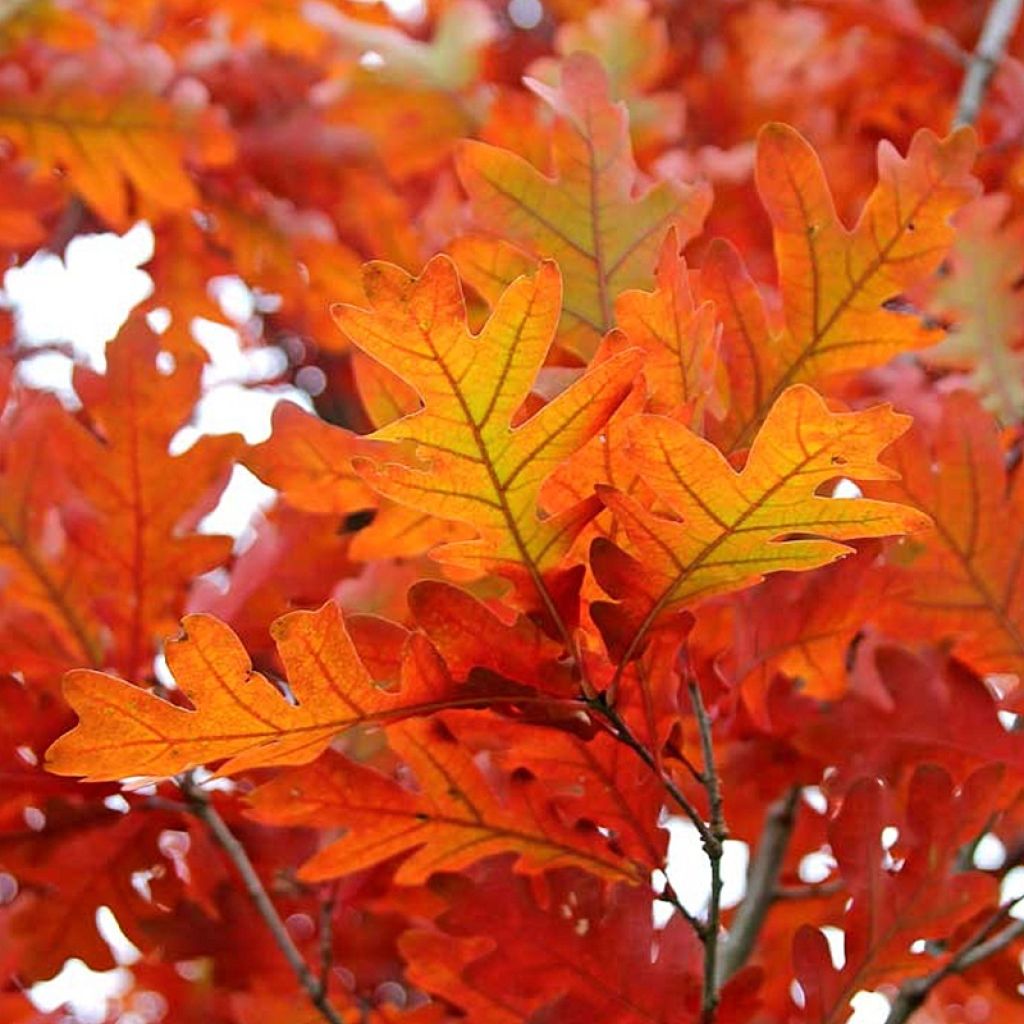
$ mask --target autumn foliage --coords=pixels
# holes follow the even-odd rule
[[[74,958],[101,972],[117,962],[98,921],[111,914],[137,952],[105,1020],[178,1024],[843,1024],[867,992],[891,1024],[994,1024],[1023,1019],[1024,732],[1024,69],[1012,20],[988,59],[975,44],[1005,1],[669,0],[434,0],[410,12],[352,0],[23,0],[0,9],[0,242],[10,268],[85,234],[151,226],[150,293],[107,346],[103,370],[77,360],[71,395],[30,383],[39,346],[9,309],[0,327],[0,1024],[71,1020],[33,1005],[29,991]],[[232,433],[182,439],[213,386],[201,323],[233,329],[244,351],[272,350],[274,373],[249,387],[289,392],[259,444]],[[210,533],[204,522],[241,466],[277,493],[240,539]],[[239,278],[254,296],[252,317],[236,320],[217,299],[223,278]],[[694,854],[669,856],[669,833],[697,835]],[[729,859],[747,845],[746,883]]]

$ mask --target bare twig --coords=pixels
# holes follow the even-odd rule
[[[250,898],[309,998],[322,1017],[331,1024],[343,1024],[341,1016],[328,999],[325,990],[314,976],[288,932],[243,846],[211,803],[208,797],[189,775],[185,775],[179,783],[190,810],[207,828],[214,839],[232,862],[241,877]]]
[[[999,922],[1006,919],[1013,908],[1019,904],[1019,900],[1002,907],[961,947],[960,951],[942,966],[924,977],[911,979],[903,984],[892,1004],[885,1024],[905,1024],[916,1010],[922,1006],[935,987],[948,977],[961,973],[983,960],[996,954],[1006,948],[1019,937],[1024,936],[1024,920],[1015,920],[999,931],[994,931]]]
[[[700,735],[703,762],[702,775],[709,802],[709,837],[704,839],[704,848],[711,867],[711,885],[706,926],[701,1023],[713,1024],[718,1004],[718,972],[717,963],[719,940],[722,881],[721,866],[724,842],[727,837],[720,782],[714,757],[710,718],[705,707],[698,682],[691,677],[687,683]]]
[[[326,996],[328,992],[330,975],[333,964],[333,917],[337,901],[337,884],[331,886],[327,898],[322,901],[320,909],[319,922],[319,943],[320,965],[318,984],[318,989],[321,994]]]
[[[666,877],[665,886],[662,892],[655,897],[660,901],[669,903],[691,927],[702,942],[706,941],[706,929],[699,919],[689,912],[683,904],[671,883]]]
[[[778,879],[795,821],[801,787],[793,787],[769,807],[759,842],[748,875],[746,895],[738,909],[728,936],[723,945],[717,980],[722,984],[735,974],[748,960],[772,903],[777,897]]]
[[[988,12],[977,44],[969,59],[967,68],[958,99],[953,127],[973,124],[979,115],[990,80],[1005,54],[1007,42],[1016,27],[1024,0],[993,0]]]
[[[705,844],[713,840],[712,833],[694,805],[667,774],[659,770],[656,760],[653,755],[635,735],[624,720],[602,694],[588,702],[592,710],[606,720],[613,736],[632,750],[650,769],[660,780],[666,791],[673,801],[696,828]]]

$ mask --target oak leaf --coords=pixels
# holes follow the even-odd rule
[[[630,343],[640,346],[646,353],[644,372],[648,387],[648,412],[678,416],[684,409],[699,423],[705,404],[717,413],[721,412],[716,389],[718,328],[713,304],[695,301],[685,260],[679,254],[679,241],[675,230],[670,230],[662,245],[655,270],[655,289],[651,292],[632,290],[621,293],[615,301],[615,321]]]
[[[934,527],[915,538],[915,545],[894,557],[899,577],[910,586],[908,595],[885,606],[883,622],[900,635],[912,634],[926,640],[940,635],[953,639],[956,654],[979,672],[1024,674],[1024,535],[1006,525],[1019,523],[1024,515],[1024,489],[1019,472],[1009,479],[995,424],[970,395],[961,392],[947,396],[936,436],[930,444],[925,431],[918,427],[894,448],[892,461],[901,477],[885,486],[884,495],[916,508],[930,517]]]
[[[301,764],[313,760],[336,734],[357,725],[374,723],[438,709],[452,696],[447,678],[429,652],[405,659],[402,687],[396,694],[375,686],[354,647],[337,605],[329,602],[316,612],[293,612],[275,621],[272,629],[296,704],[291,703],[268,679],[253,670],[248,656],[231,629],[209,615],[190,615],[183,620],[184,636],[166,644],[166,660],[176,682],[195,710],[185,709],[113,677],[88,670],[69,672],[64,682],[65,696],[80,718],[78,726],[55,742],[46,755],[51,772],[102,780],[141,775],[168,776],[202,764],[226,761],[220,771],[229,774],[264,765]]]
[[[373,432],[371,440],[411,443],[423,466],[376,462],[360,464],[361,473],[374,488],[394,501],[475,527],[480,539],[445,546],[441,558],[468,567],[505,565],[539,574],[556,566],[578,532],[597,509],[592,500],[545,519],[538,516],[538,495],[547,476],[600,429],[627,392],[640,355],[629,350],[596,366],[524,422],[513,425],[550,348],[561,305],[560,275],[554,263],[544,261],[534,276],[516,279],[503,294],[477,337],[469,332],[463,295],[455,268],[447,257],[435,257],[416,280],[392,265],[374,262],[366,267],[365,288],[372,308],[334,307],[336,322],[358,347],[385,365],[418,391],[424,407]]]
[[[995,764],[1004,765],[1007,792],[1015,792],[1024,771],[1024,742],[1000,722],[998,703],[986,683],[958,661],[932,652],[918,657],[901,648],[864,640],[850,677],[850,690],[842,700],[829,704],[799,698],[797,708],[778,693],[769,696],[769,713],[777,729],[785,726],[791,746],[822,764],[834,766],[829,787],[839,793],[863,776],[883,779],[899,785],[918,763],[939,765],[959,783],[976,770]]]
[[[457,155],[457,167],[478,221],[487,229],[519,246],[529,256],[557,259],[565,280],[563,330],[576,337],[570,345],[586,355],[591,353],[598,337],[613,326],[614,299],[621,290],[646,286],[666,232],[674,224],[685,241],[697,232],[711,203],[707,187],[662,181],[643,191],[630,149],[628,119],[624,105],[610,101],[607,75],[594,56],[579,51],[565,59],[558,90],[528,79],[525,83],[554,109],[558,117],[551,150],[556,174],[552,179],[512,152],[480,142],[465,141]],[[462,241],[452,250],[467,280],[490,300],[510,272],[521,272],[515,249],[476,238]]]
[[[829,830],[829,842],[853,901],[841,924],[845,933],[845,965],[835,971],[823,933],[807,925],[794,938],[794,966],[808,1001],[799,1019],[822,1024],[837,1024],[848,1019],[850,998],[860,989],[874,989],[887,980],[918,976],[941,966],[942,959],[915,954],[914,942],[943,938],[998,894],[995,879],[970,870],[947,875],[962,845],[983,829],[991,806],[986,798],[994,777],[991,772],[978,772],[957,792],[944,769],[922,764],[911,778],[905,815],[900,824],[898,845],[889,853],[882,846],[882,830],[893,823],[893,810],[886,807],[886,793],[876,779],[863,779],[850,790]]]
[[[701,951],[695,935],[677,917],[661,932],[653,928],[649,893],[640,888],[602,886],[599,880],[574,870],[553,871],[546,877],[543,895],[525,879],[513,876],[504,861],[491,861],[469,877],[439,876],[430,888],[448,904],[432,929],[411,930],[401,939],[401,948],[410,961],[410,975],[422,988],[460,1004],[469,994],[480,1005],[478,1019],[506,1023],[546,1020],[598,1024],[688,1024],[699,1017]],[[468,941],[487,937],[488,943]]]
[[[892,479],[893,471],[878,461],[879,452],[907,430],[910,420],[883,406],[851,413],[831,413],[822,398],[805,386],[794,386],[781,395],[765,421],[740,472],[735,471],[717,448],[667,417],[641,416],[627,424],[630,453],[639,474],[658,496],[670,518],[645,508],[635,498],[611,489],[602,490],[602,498],[622,525],[643,568],[642,590],[654,596],[629,646],[633,652],[654,620],[667,610],[749,585],[772,571],[810,569],[825,565],[851,551],[841,540],[901,533],[923,527],[928,519],[915,510],[892,503],[871,500],[831,498],[820,490],[841,475],[860,480]]]
[[[43,682],[78,664],[100,664],[104,647],[89,609],[93,598],[85,578],[75,572],[76,556],[66,544],[54,542],[49,502],[69,503],[71,486],[51,439],[65,435],[68,416],[54,396],[33,394],[16,387],[9,391],[0,424],[0,568],[3,574],[3,601],[0,610],[0,666],[6,671],[20,671],[28,680]]]
[[[471,537],[471,529],[436,519],[427,512],[382,500],[353,468],[353,459],[385,454],[385,447],[331,424],[289,402],[281,402],[273,412],[271,438],[247,451],[243,461],[260,479],[274,487],[292,508],[316,514],[348,517],[366,515],[369,520],[349,547],[353,559],[398,558],[420,555],[440,543]]]
[[[132,883],[134,873],[166,871],[168,859],[159,844],[160,833],[178,823],[176,817],[159,811],[149,815],[126,815],[97,806],[76,807],[69,802],[55,801],[43,812],[45,825],[37,831],[24,822],[0,835],[0,861],[8,875],[16,878],[25,898],[0,910],[0,915],[9,915],[9,934],[5,937],[19,953],[18,970],[26,979],[43,980],[59,972],[67,958],[76,955],[96,970],[112,969],[117,962],[97,926],[96,915],[100,907],[109,907],[133,943],[148,949],[147,924],[161,913]]]
[[[934,344],[939,332],[887,304],[934,272],[954,239],[950,216],[977,193],[977,182],[969,174],[975,151],[974,133],[963,127],[942,141],[925,129],[915,135],[905,158],[884,141],[878,149],[878,182],[852,231],[840,222],[819,160],[813,149],[795,130],[779,123],[764,127],[758,137],[756,176],[760,196],[771,218],[783,311],[782,327],[774,327],[737,252],[725,241],[713,242],[702,270],[703,294],[714,301],[724,326],[723,345],[731,383],[730,414],[718,440],[729,448],[745,447],[778,396],[793,383],[819,381],[836,373],[880,365],[898,353]]]
[[[128,185],[134,189],[148,212],[184,211],[199,198],[187,162],[215,166],[230,162],[235,155],[232,137],[210,110],[192,111],[177,108],[159,97],[140,92],[97,92],[81,85],[77,87],[33,92],[8,91],[0,100],[0,133],[10,139],[24,157],[34,162],[44,174],[60,167],[66,171],[75,190],[112,226],[125,229],[130,225]]]
[[[983,197],[962,210],[957,219],[957,233],[948,264],[948,272],[937,283],[928,305],[930,313],[952,321],[948,335],[938,344],[922,353],[922,359],[931,366],[966,373],[966,384],[981,397],[982,404],[1005,424],[1017,423],[1024,415],[1024,355],[1021,351],[1024,302],[1019,283],[1024,260],[1024,220],[1006,220],[1011,198],[1003,193]]]
[[[202,534],[196,527],[199,519],[212,508],[228,480],[231,464],[242,443],[239,435],[207,436],[179,455],[168,454],[172,438],[190,420],[200,393],[204,354],[193,342],[166,353],[159,338],[134,317],[107,348],[108,369],[104,376],[79,366],[72,377],[83,406],[82,425],[69,422],[66,441],[68,474],[85,503],[71,503],[65,517],[75,550],[77,573],[88,573],[93,615],[113,634],[104,663],[128,675],[148,673],[159,639],[171,630],[184,608],[184,583],[226,561],[231,551],[230,537]],[[170,369],[162,373],[160,358],[170,358]]]
[[[578,20],[562,23],[555,35],[555,50],[563,60],[581,50],[595,55],[607,69],[611,94],[628,105],[631,133],[637,150],[654,149],[679,138],[685,123],[685,108],[683,96],[671,90],[657,91],[673,61],[673,48],[666,20],[645,0],[614,0],[599,6],[582,5]],[[558,82],[561,60],[541,57],[529,67],[530,76],[553,86]]]
[[[346,828],[346,835],[319,852],[299,870],[306,881],[320,881],[366,868],[412,850],[394,875],[398,884],[421,885],[436,871],[459,871],[481,859],[509,851],[516,853],[520,870],[535,873],[558,867],[577,866],[609,879],[636,882],[642,876],[629,861],[611,852],[606,841],[593,826],[564,824],[528,772],[514,772],[502,781],[503,798],[492,788],[469,752],[440,721],[398,724],[389,730],[389,744],[413,771],[420,788],[415,792],[379,772],[329,753],[309,767],[288,773],[256,790],[252,796],[255,818],[267,824]]]

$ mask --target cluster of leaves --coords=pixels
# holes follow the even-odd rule
[[[139,954],[108,1019],[214,1024],[352,1022],[840,1024],[863,989],[892,999],[891,1021],[996,1022],[1019,1017],[1023,934],[1001,883],[1024,860],[1024,742],[1018,729],[1024,668],[1023,309],[1024,66],[1002,58],[975,126],[949,130],[988,4],[937,0],[925,16],[908,0],[430,2],[416,22],[349,0],[22,0],[0,12],[0,245],[10,266],[92,231],[152,225],[151,293],[107,347],[105,372],[75,367],[73,403],[27,384],[20,366],[37,352],[5,312],[0,369],[0,1019],[18,1024],[62,1019],[34,1009],[25,992],[74,957],[101,971],[116,963],[96,918],[107,907]],[[247,346],[275,346],[310,402],[279,404],[268,441],[249,446],[235,433],[179,443],[204,393],[205,353],[193,337],[197,317],[233,325]],[[202,528],[238,464],[278,491],[243,545]],[[710,881],[703,906],[688,905],[666,880],[669,816],[684,818],[701,838]],[[729,839],[751,846],[744,899],[722,904],[722,854]],[[237,275],[256,296],[252,320],[234,323],[211,296],[223,275]],[[826,936],[840,931],[846,949],[834,960]]]

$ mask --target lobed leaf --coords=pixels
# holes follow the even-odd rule
[[[1024,261],[1024,222],[1018,219],[1004,222],[1010,203],[1008,195],[998,194],[983,197],[963,210],[957,220],[957,235],[950,255],[948,273],[938,281],[928,305],[933,314],[953,321],[946,338],[921,354],[928,365],[966,373],[966,384],[981,397],[982,404],[1006,425],[1024,418],[1024,355],[1021,351],[1021,326],[1024,321],[1024,299],[1020,287],[1020,276]]]
[[[741,471],[735,471],[716,447],[673,420],[645,414],[628,423],[629,450],[638,472],[659,498],[669,516],[657,514],[624,493],[604,488],[601,496],[623,527],[644,571],[643,590],[658,594],[639,627],[632,648],[655,619],[668,609],[746,586],[777,570],[809,570],[829,563],[851,551],[841,540],[901,533],[923,527],[928,519],[921,512],[892,503],[865,499],[839,499],[819,491],[840,476],[863,480],[891,479],[894,472],[877,461],[880,452],[908,429],[909,419],[884,406],[851,413],[833,413],[812,389],[797,385],[784,392],[770,412]]]
[[[564,60],[558,90],[528,79],[526,84],[552,107],[558,116],[551,149],[555,175],[549,178],[515,153],[477,141],[465,141],[457,155],[457,170],[470,198],[476,219],[487,229],[522,248],[529,256],[557,259],[565,281],[563,329],[576,338],[571,347],[589,355],[598,337],[613,326],[614,301],[621,290],[646,286],[666,232],[674,225],[685,241],[697,232],[708,210],[711,196],[706,186],[662,181],[643,191],[630,148],[628,117],[624,104],[611,102],[607,75],[595,56],[578,51]],[[518,271],[516,254],[504,246],[472,238],[457,244],[452,251],[471,284],[489,298]]]
[[[365,287],[372,308],[335,307],[335,319],[352,341],[416,389],[424,407],[376,430],[370,439],[412,444],[421,465],[361,461],[357,467],[374,488],[392,500],[474,527],[480,539],[447,546],[441,550],[445,560],[472,567],[506,564],[540,573],[556,566],[587,519],[596,511],[592,502],[578,505],[559,515],[540,518],[537,500],[546,477],[598,431],[628,391],[640,354],[628,350],[594,368],[523,422],[513,425],[551,345],[560,310],[561,284],[557,266],[545,261],[534,276],[518,278],[503,294],[477,337],[469,332],[463,295],[454,265],[444,256],[433,258],[416,280],[392,265],[374,262],[366,268]]]
[[[643,875],[627,860],[612,853],[595,827],[565,825],[528,773],[512,773],[504,782],[504,799],[490,787],[472,755],[440,722],[400,724],[389,730],[389,743],[415,774],[419,787],[416,793],[376,771],[335,755],[327,755],[315,764],[283,776],[257,789],[252,797],[257,820],[278,825],[338,826],[346,829],[345,836],[324,848],[302,867],[299,875],[307,881],[320,881],[367,868],[399,854],[410,853],[394,876],[398,884],[421,885],[436,871],[458,871],[486,857],[508,852],[517,853],[520,870],[534,873],[558,867],[577,866],[612,880],[637,882]]]
[[[759,193],[772,221],[783,313],[781,330],[771,324],[755,286],[734,249],[724,241],[713,242],[702,272],[703,293],[715,302],[724,327],[723,342],[731,385],[730,413],[719,440],[729,448],[745,447],[777,398],[793,383],[819,381],[834,374],[879,365],[898,353],[927,346],[938,340],[938,332],[888,304],[935,271],[954,239],[950,216],[977,193],[978,184],[969,174],[975,151],[974,134],[963,127],[941,141],[925,129],[915,135],[905,158],[885,141],[878,148],[878,182],[852,231],[840,222],[819,159],[810,145],[791,127],[770,123],[758,137],[756,176]]]
[[[79,716],[79,725],[56,741],[47,752],[47,767],[56,774],[84,776],[94,781],[141,775],[169,776],[196,766],[224,761],[221,772],[228,774],[266,765],[301,764],[313,760],[338,732],[357,726],[436,710],[450,702],[454,694],[442,669],[423,648],[404,661],[402,690],[392,693],[376,686],[356,651],[337,605],[329,602],[316,612],[295,611],[275,621],[272,630],[295,703],[291,703],[266,677],[254,671],[248,655],[230,628],[209,615],[190,615],[183,620],[184,635],[166,644],[167,664],[192,709],[182,708],[114,677],[89,670],[74,671],[65,676],[64,695]]]
[[[1019,529],[1007,529],[1024,515],[1024,490],[1019,473],[1009,480],[994,422],[967,393],[954,393],[947,398],[936,437],[930,444],[923,430],[917,429],[894,449],[894,463],[901,476],[886,486],[885,493],[930,516],[933,526],[904,557],[897,559],[899,575],[911,588],[903,600],[886,604],[883,621],[899,634],[931,639],[941,636],[953,639],[956,654],[979,672],[1024,674],[1024,536]]]
[[[143,200],[147,208],[156,211],[183,211],[198,200],[196,187],[187,165],[189,160],[212,166],[230,162],[234,156],[234,142],[209,111],[199,113],[178,110],[161,98],[139,92],[106,94],[82,87],[29,93],[9,92],[0,99],[0,134],[10,139],[23,155],[47,172],[59,167],[66,171],[74,188],[110,225],[126,229],[130,223],[129,184]]]
[[[844,966],[835,970],[822,932],[805,925],[795,936],[793,955],[797,976],[808,997],[800,1019],[822,1024],[837,1024],[848,1019],[850,998],[860,989],[874,989],[886,981],[918,976],[940,967],[951,951],[936,957],[916,954],[911,950],[915,942],[944,939],[997,895],[996,880],[973,871],[957,871],[949,878],[961,843],[970,841],[985,824],[995,774],[988,770],[974,774],[957,793],[948,774],[934,765],[920,765],[910,781],[905,818],[900,821],[899,844],[889,856],[881,843],[883,829],[893,822],[893,809],[887,806],[886,793],[876,779],[862,779],[851,788],[829,830],[829,841],[852,900],[841,922],[846,936]]]

